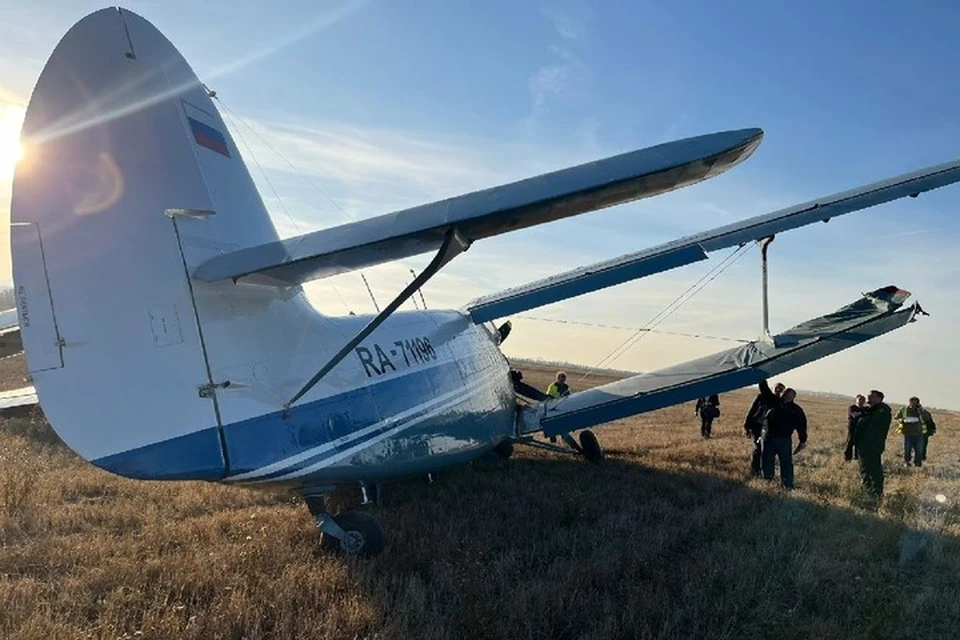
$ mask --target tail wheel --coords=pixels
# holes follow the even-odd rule
[[[604,452],[598,440],[593,432],[588,430],[583,430],[579,435],[579,441],[584,455],[589,462],[596,464],[600,464],[604,459]]]
[[[512,456],[514,449],[513,443],[508,440],[503,440],[491,451],[502,459],[507,460]]]
[[[333,517],[334,522],[345,532],[345,537],[338,539],[328,534],[323,534],[322,543],[325,549],[336,550],[351,555],[371,556],[379,553],[383,549],[385,542],[385,534],[379,522],[370,514],[358,511],[349,511]]]

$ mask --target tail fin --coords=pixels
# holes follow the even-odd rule
[[[215,395],[203,391],[215,387],[219,370],[234,363],[222,355],[255,331],[262,310],[299,295],[299,291],[248,293],[242,302],[252,319],[246,336],[215,331],[216,323],[238,303],[219,289],[196,290],[187,275],[196,264],[218,253],[278,239],[275,230],[235,146],[206,91],[177,50],[149,22],[125,10],[110,7],[85,17],[64,35],[41,74],[26,113],[22,136],[26,151],[15,175],[12,205],[12,258],[25,354],[45,414],[62,439],[84,458],[114,472],[133,477],[216,479],[228,473],[229,461],[222,433],[224,413]]]

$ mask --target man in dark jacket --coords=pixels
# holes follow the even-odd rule
[[[862,395],[856,395],[855,404],[849,406],[848,411],[848,435],[844,455],[846,461],[859,458],[855,447],[854,436],[856,426],[862,414],[867,409],[866,402],[866,398]]]
[[[859,457],[860,472],[863,485],[868,491],[878,497],[883,494],[884,474],[881,457],[885,447],[885,443],[892,420],[891,408],[883,402],[884,394],[877,390],[872,390],[867,397],[868,407],[862,414],[855,428],[854,441]]]
[[[755,476],[760,476],[761,472],[762,443],[761,436],[767,412],[770,408],[764,400],[764,395],[761,391],[755,399],[745,418],[744,427],[747,436],[751,438],[754,445],[751,463],[751,473]],[[781,383],[777,383],[774,388],[774,395],[779,398],[786,387]]]
[[[794,479],[792,455],[805,447],[807,442],[807,421],[804,411],[795,401],[796,393],[792,388],[785,389],[780,397],[775,396],[765,380],[760,382],[759,387],[765,403],[770,407],[766,417],[766,437],[763,445],[762,458],[763,477],[771,481],[774,475],[775,459],[779,459],[781,482],[786,489],[793,489]],[[798,434],[799,444],[795,452],[792,447],[792,436],[795,430]]]
[[[695,415],[699,415],[701,419],[701,436],[704,438],[710,438],[712,431],[712,423],[715,418],[719,417],[720,413],[719,406],[720,404],[718,394],[713,394],[707,397],[702,397],[698,399],[695,407]]]

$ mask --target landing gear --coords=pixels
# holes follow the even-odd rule
[[[514,450],[513,443],[508,440],[502,440],[491,452],[503,460],[508,460],[512,455]]]
[[[326,510],[323,495],[305,497],[308,507],[323,535],[321,544],[325,549],[342,552],[349,555],[372,556],[381,552],[385,544],[385,535],[382,528],[376,518],[368,513],[359,511],[349,511],[333,516]]]
[[[579,436],[580,445],[583,454],[588,461],[594,464],[599,464],[603,461],[605,456],[602,448],[598,440],[593,432],[588,430],[583,430]]]
[[[569,433],[560,434],[559,436],[567,446],[565,447],[556,444],[535,440],[531,437],[522,438],[514,441],[516,443],[565,454],[576,455],[581,455],[593,464],[600,464],[606,457],[598,440],[592,431],[585,430],[579,433],[579,442]]]

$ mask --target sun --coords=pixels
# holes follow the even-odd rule
[[[24,157],[25,151],[19,140],[20,130],[25,112],[22,108],[0,105],[0,179],[11,177],[18,162]]]
[[[11,173],[16,165],[24,156],[24,148],[20,143],[15,141],[11,144],[4,144],[0,145],[0,172]]]

